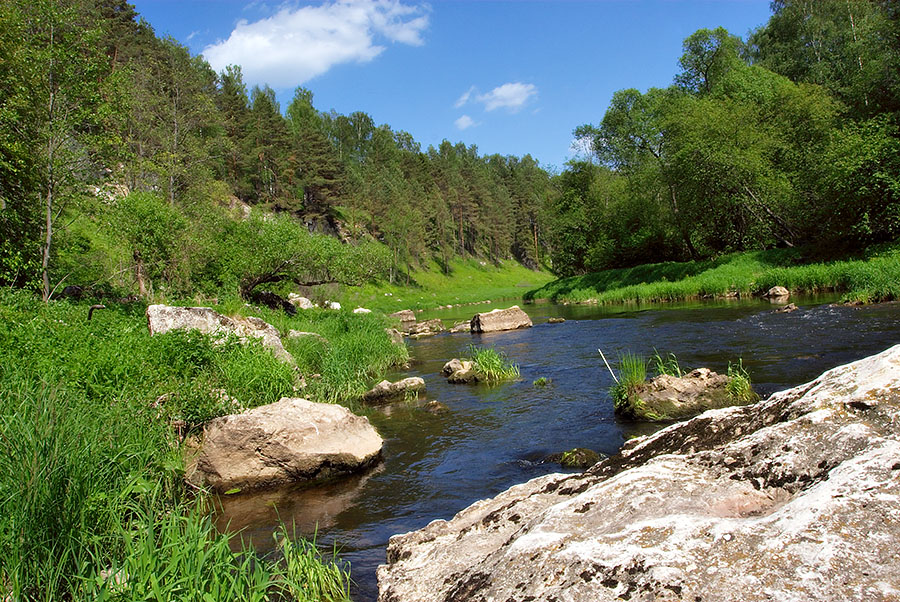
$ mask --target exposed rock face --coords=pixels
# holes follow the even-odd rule
[[[707,410],[737,405],[743,401],[732,398],[727,389],[729,376],[721,375],[706,368],[698,368],[680,378],[668,375],[661,375],[633,388],[629,393],[627,403],[615,407],[616,414],[628,419],[659,421],[675,420],[697,415]],[[742,402],[756,401],[755,397]]]
[[[511,330],[522,328],[527,328],[532,326],[532,322],[528,315],[516,305],[506,309],[495,309],[490,312],[476,314],[471,321],[471,331],[475,333],[480,333]]]
[[[896,560],[896,542],[900,540],[900,349],[900,345],[870,358],[830,370],[813,382],[779,393],[755,405],[715,410],[626,444],[621,452],[579,475],[548,475],[512,488],[494,498],[475,503],[449,521],[435,521],[420,531],[392,537],[387,550],[387,562],[378,572],[381,602],[472,600],[598,601],[615,600],[702,600],[706,602],[781,600],[890,600],[900,597],[900,564]]]
[[[769,289],[764,296],[770,299],[775,300],[785,300],[791,295],[788,289],[782,286],[774,286]]]
[[[418,336],[433,335],[445,331],[442,321],[439,319],[434,319],[416,323],[411,325],[408,331],[412,336]]]
[[[316,306],[312,302],[312,301],[295,293],[289,293],[288,297],[288,301],[298,309],[310,309]]]
[[[468,384],[478,382],[478,377],[474,370],[474,365],[472,361],[468,360],[461,360],[454,358],[444,365],[441,371],[442,376],[448,377],[448,382],[452,384]]]
[[[381,454],[382,440],[366,418],[355,415],[340,405],[316,403],[301,398],[283,398],[277,402],[242,413],[213,419],[204,429],[202,446],[191,481],[222,492],[235,488],[249,489],[293,482],[316,480],[359,470],[375,462]]]
[[[425,390],[425,383],[423,379],[419,377],[411,377],[392,383],[384,379],[373,388],[362,396],[362,401],[366,403],[377,404],[403,399],[408,395],[417,396],[419,392]]]
[[[278,331],[268,323],[256,317],[230,317],[224,316],[207,307],[177,307],[162,305],[149,305],[146,311],[150,335],[161,334],[175,329],[196,330],[208,335],[225,336],[235,334],[245,341],[248,337],[260,339],[263,345],[271,350],[277,358],[292,365],[296,364],[294,358],[284,349]]]
[[[409,332],[411,327],[416,323],[416,318],[414,312],[410,310],[402,310],[388,315],[388,317],[396,319],[400,321],[401,331],[405,332]]]

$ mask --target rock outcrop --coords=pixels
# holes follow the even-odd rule
[[[469,360],[461,360],[457,358],[453,358],[444,365],[441,372],[442,375],[448,378],[448,382],[452,384],[469,384],[478,382],[478,378],[474,368],[474,363]]]
[[[463,333],[467,333],[471,331],[471,325],[469,321],[455,323],[449,330],[450,334]]]
[[[900,564],[896,560],[896,542],[900,540],[900,349],[900,345],[870,358],[830,370],[813,382],[775,394],[758,404],[715,410],[627,443],[621,452],[579,475],[546,475],[469,506],[449,521],[434,521],[422,530],[392,537],[387,550],[387,564],[378,569],[380,602],[468,600],[598,601],[629,600],[702,600],[706,602],[781,600],[896,600],[900,594]]]
[[[414,312],[411,310],[402,310],[388,315],[389,318],[394,318],[400,322],[400,330],[403,332],[409,332],[411,327],[416,323],[416,318]]]
[[[360,470],[372,464],[381,456],[382,439],[366,418],[355,415],[345,408],[335,404],[314,403],[301,398],[283,398],[277,402],[242,413],[217,418],[209,422],[204,429],[201,449],[190,477],[191,482],[221,492],[233,489],[251,489],[294,482],[313,481]]]
[[[408,331],[411,336],[425,336],[434,335],[446,331],[441,320],[437,318],[434,319],[428,320],[412,324]]]
[[[532,322],[528,315],[516,305],[506,309],[495,309],[490,312],[476,314],[472,319],[470,325],[472,333],[482,333],[511,330],[522,328],[527,328],[532,326]]]
[[[190,330],[195,329],[205,334],[223,338],[233,333],[242,340],[253,338],[259,339],[264,347],[268,347],[278,359],[294,366],[296,361],[284,348],[278,332],[274,327],[259,318],[253,317],[227,317],[207,307],[179,307],[163,305],[149,305],[146,311],[150,336],[178,329]]]
[[[409,397],[417,397],[419,393],[425,390],[425,383],[423,379],[419,377],[409,377],[393,383],[387,380],[382,381],[369,391],[362,396],[362,401],[369,404],[380,404],[405,399]]]
[[[634,420],[665,421],[681,419],[697,415],[707,410],[732,406],[759,400],[750,390],[744,399],[736,398],[728,388],[730,378],[705,368],[698,368],[680,377],[662,374],[630,389],[625,402],[616,404],[615,413],[624,418]]]
[[[789,290],[782,286],[774,286],[767,291],[764,296],[769,299],[777,302],[779,301],[783,301],[789,298],[790,294]]]

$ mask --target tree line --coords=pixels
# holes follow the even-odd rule
[[[800,247],[811,253],[836,255],[852,253],[875,244],[895,241],[900,233],[900,8],[886,0],[779,0],[772,3],[773,16],[745,41],[720,28],[699,30],[684,41],[679,73],[668,88],[618,90],[600,122],[581,126],[573,133],[591,152],[570,163],[553,180],[547,228],[553,269],[562,276],[651,262],[705,258],[729,252],[778,247]]]
[[[476,147],[445,142],[424,151],[410,134],[377,124],[364,111],[345,115],[316,109],[311,91],[299,87],[284,111],[269,86],[246,87],[239,65],[218,73],[176,40],[159,37],[125,0],[9,0],[0,9],[0,163],[0,284],[37,288],[47,299],[60,284],[117,283],[145,294],[161,288],[177,293],[237,288],[245,294],[257,284],[287,279],[302,284],[325,281],[357,283],[363,278],[409,279],[411,270],[435,261],[446,271],[454,257],[474,255],[495,261],[511,257],[536,268],[544,256],[542,212],[550,177],[532,157],[480,156]],[[276,239],[299,239],[305,250],[293,249],[286,257],[274,252],[270,272],[248,269],[272,244],[266,237],[279,227]],[[227,208],[249,206],[270,217],[236,221]],[[329,257],[333,267],[326,278],[314,257]],[[362,256],[373,267],[363,275],[352,267]],[[240,244],[247,257],[222,265]],[[341,245],[319,239],[327,235],[341,239]]]

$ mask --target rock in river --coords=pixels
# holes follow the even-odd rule
[[[758,396],[750,390],[743,399],[735,396],[728,386],[731,377],[725,375],[721,375],[706,368],[698,368],[681,377],[664,374],[632,387],[627,393],[627,400],[616,404],[615,409],[616,414],[626,419],[656,421],[666,421],[680,419],[697,415],[706,410],[731,406],[758,400]]]
[[[380,404],[403,399],[410,395],[414,398],[418,396],[418,393],[425,390],[425,383],[423,379],[419,377],[409,377],[393,383],[387,380],[382,381],[369,391],[362,395],[362,401],[371,404]]]
[[[517,306],[513,306],[506,309],[495,309],[490,312],[476,314],[471,321],[471,331],[474,333],[481,333],[510,330],[521,328],[527,328],[532,326],[532,321],[526,313]]]
[[[249,489],[295,482],[311,481],[360,470],[374,463],[381,455],[382,440],[367,418],[355,415],[345,408],[335,404],[314,403],[301,398],[283,398],[277,402],[242,413],[216,418],[206,425],[195,470],[189,478],[193,483],[222,492],[236,488]]]
[[[522,600],[546,601],[697,600],[708,602],[782,600],[896,600],[900,589],[900,564],[896,557],[900,531],[900,349],[899,345],[873,357],[830,370],[812,382],[775,394],[758,404],[715,410],[627,443],[621,452],[579,475],[546,475],[474,504],[448,521],[436,520],[421,530],[390,538],[386,564],[378,569],[380,602]]]

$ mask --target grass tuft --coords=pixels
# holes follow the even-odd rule
[[[473,368],[480,381],[488,383],[493,383],[516,379],[520,374],[519,367],[515,364],[509,361],[505,354],[497,351],[493,348],[480,348],[470,344],[469,351],[473,364]]]

